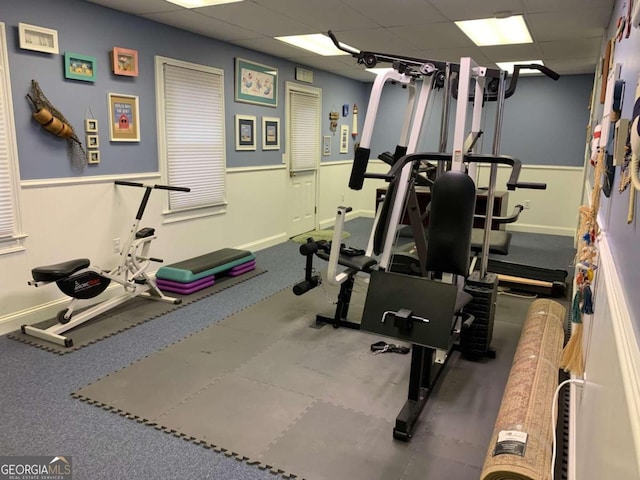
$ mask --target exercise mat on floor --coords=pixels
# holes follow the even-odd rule
[[[306,243],[308,238],[312,238],[314,241],[318,241],[323,240],[328,241],[332,240],[333,234],[333,230],[314,230],[296,236],[291,238],[292,241],[303,244]],[[350,233],[343,231],[342,236],[342,240],[346,239],[350,237]]]
[[[499,297],[493,344],[499,355],[493,360],[470,362],[453,353],[441,382],[431,395],[409,444],[392,439],[394,421],[406,399],[411,356],[396,353],[372,354],[370,345],[382,337],[351,329],[313,328],[316,312],[332,316],[336,288],[325,284],[297,298],[289,288],[78,390],[73,397],[151,427],[280,474],[310,480],[346,479],[353,480],[478,480],[521,328],[531,300]],[[357,281],[349,318],[357,322],[362,309],[361,287]]]
[[[551,416],[552,402],[558,382],[558,373],[564,338],[564,325],[566,310],[560,303],[546,299],[533,301],[529,309],[515,355],[486,457],[482,473],[481,480],[546,480],[550,478],[552,439]]]
[[[22,342],[50,352],[64,355],[119,333],[214,294],[262,274],[267,270],[256,268],[256,269],[236,277],[223,276],[216,280],[214,285],[189,295],[183,295],[167,292],[166,295],[182,299],[182,303],[177,305],[150,300],[140,297],[136,297],[115,308],[62,334],[73,340],[73,346],[65,347],[24,333],[20,330],[9,333],[8,338]],[[53,318],[34,324],[43,330],[57,323],[57,319]]]

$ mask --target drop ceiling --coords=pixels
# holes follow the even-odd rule
[[[371,82],[374,77],[350,56],[322,57],[283,43],[271,37],[324,32],[332,29],[340,41],[359,49],[437,60],[458,62],[461,56],[470,56],[479,64],[495,68],[495,62],[541,59],[550,68],[563,75],[594,72],[599,59],[602,37],[609,24],[614,0],[324,0],[245,0],[240,2],[193,9],[187,9],[163,0],[86,0],[93,3],[213,38],[229,43],[289,60],[297,64],[327,71],[346,77]],[[523,14],[534,41],[530,44],[484,47],[477,47],[459,30],[453,21],[491,17],[506,10],[514,14]]]

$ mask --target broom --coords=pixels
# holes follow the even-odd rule
[[[580,377],[584,374],[584,365],[582,347],[583,327],[581,307],[580,306],[583,294],[580,288],[576,293],[574,297],[570,314],[570,318],[572,330],[572,334],[563,351],[560,363],[560,367],[565,372],[569,372],[575,376]]]

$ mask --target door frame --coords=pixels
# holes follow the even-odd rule
[[[319,219],[318,214],[319,210],[320,188],[320,178],[319,171],[321,166],[322,124],[322,89],[318,87],[314,87],[290,81],[285,81],[285,140],[287,187],[287,231],[291,226],[291,216],[289,210],[290,190],[291,186],[290,182],[291,166],[291,125],[290,96],[291,92],[298,92],[317,96],[319,104],[318,115],[318,146],[316,154],[317,160],[314,171],[315,188],[314,209],[314,229],[319,229]]]

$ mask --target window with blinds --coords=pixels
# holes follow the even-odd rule
[[[0,253],[4,253],[8,250],[15,250],[19,245],[20,239],[18,235],[18,222],[17,187],[18,176],[17,171],[17,152],[15,144],[15,130],[13,122],[13,113],[6,43],[5,27],[4,23],[0,23]]]
[[[226,166],[224,116],[224,86],[223,70],[161,57],[156,57],[156,70],[159,124],[159,151],[166,170],[169,185],[191,188],[191,193],[168,192],[168,211],[173,212],[225,205],[225,174]]]
[[[320,128],[318,115],[320,100],[318,94],[311,94],[299,91],[290,91],[290,111],[291,121],[289,125],[291,129],[290,135],[291,149],[291,171],[297,171],[312,170],[317,168],[318,158],[320,150]]]

